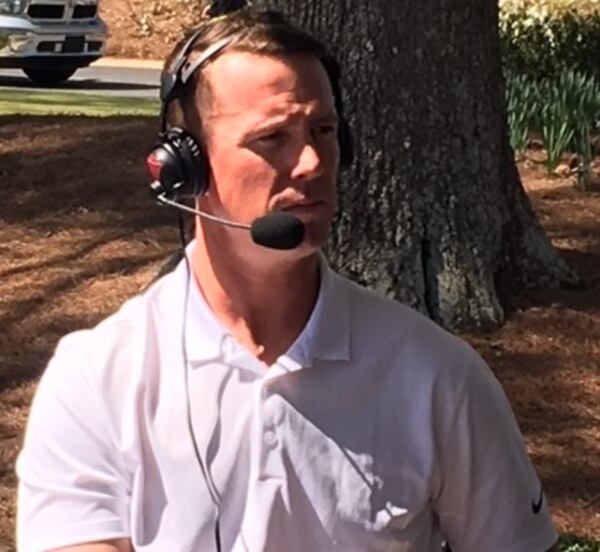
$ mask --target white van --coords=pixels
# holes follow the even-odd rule
[[[30,79],[39,84],[50,85],[61,83],[73,75],[77,69],[88,65],[102,56],[107,34],[106,26],[98,14],[98,0],[0,0],[0,67],[10,67],[22,69]]]

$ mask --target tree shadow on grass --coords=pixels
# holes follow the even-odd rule
[[[145,168],[145,157],[155,142],[156,120],[137,117],[117,117],[102,119],[79,117],[4,117],[0,129],[0,167],[6,200],[0,203],[0,239],[2,254],[0,261],[0,325],[2,332],[0,339],[0,389],[18,385],[39,375],[60,336],[78,328],[91,325],[119,306],[123,300],[139,291],[141,285],[136,275],[152,264],[160,265],[178,239],[174,211],[156,206],[150,194]],[[95,301],[86,301],[84,288],[94,285],[106,285],[106,294]],[[115,281],[114,290],[105,282]]]
[[[44,223],[63,216],[63,227],[70,227],[72,215],[82,210],[102,213],[107,226],[117,225],[123,229],[136,230],[145,227],[151,227],[172,217],[153,203],[144,161],[156,140],[157,123],[153,118],[133,117],[89,118],[85,117],[5,117],[0,130],[0,167],[6,200],[0,203],[0,219],[6,223],[19,223],[29,227],[44,227]]]
[[[46,364],[58,339],[69,332],[92,326],[111,310],[119,307],[113,299],[105,308],[92,305],[92,312],[82,312],[79,316],[63,315],[56,311],[50,315],[38,316],[39,311],[44,309],[48,303],[76,294],[78,286],[95,280],[116,277],[120,278],[134,274],[140,269],[151,263],[159,263],[164,257],[162,253],[151,256],[147,255],[136,259],[126,258],[116,258],[107,260],[102,267],[94,265],[76,270],[75,274],[70,272],[43,285],[36,295],[11,302],[11,310],[0,314],[0,326],[6,329],[2,340],[6,345],[9,360],[4,361],[0,370],[0,390],[17,386],[30,379],[39,376]],[[59,257],[55,262],[58,267],[63,263]],[[29,320],[33,320],[31,327],[25,323]]]

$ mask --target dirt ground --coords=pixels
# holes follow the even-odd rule
[[[14,462],[21,442],[28,409],[40,373],[60,336],[75,329],[93,325],[149,283],[165,256],[177,247],[176,217],[172,212],[152,204],[142,162],[155,137],[156,123],[153,119],[127,118],[113,119],[6,117],[0,121],[0,176],[7,201],[0,203],[0,400],[3,407],[0,411],[0,550],[12,550],[15,509]],[[581,284],[570,289],[521,291],[513,303],[513,311],[505,327],[486,335],[466,336],[489,362],[506,389],[546,489],[559,530],[583,536],[600,537],[600,305],[600,191],[583,193],[574,189],[570,178],[546,177],[539,152],[531,152],[519,166],[538,215],[561,254],[581,276]]]
[[[8,200],[0,204],[0,403],[3,407],[0,411],[0,551],[11,550],[14,519],[14,462],[37,377],[61,334],[96,322],[146,285],[165,256],[177,245],[174,214],[154,205],[149,194],[142,160],[155,139],[156,121],[149,119],[98,119],[72,118],[67,122],[57,118],[1,118],[0,123],[0,179]]]
[[[166,2],[159,0],[101,0],[100,5],[100,13],[109,26],[109,37],[105,51],[106,55],[123,57],[149,59],[164,59],[186,30],[194,26],[201,13],[201,9],[191,7],[201,2],[177,1]]]

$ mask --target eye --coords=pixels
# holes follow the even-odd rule
[[[333,134],[337,132],[337,126],[334,124],[324,124],[313,127],[312,131],[313,135],[318,136],[327,136]]]
[[[276,130],[269,132],[256,138],[256,142],[260,144],[269,145],[278,144],[276,143],[282,142],[285,137],[285,133],[280,130]]]

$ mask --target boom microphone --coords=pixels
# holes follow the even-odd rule
[[[280,211],[272,213],[254,220],[251,226],[250,231],[252,239],[256,244],[273,249],[287,250],[295,248],[301,244],[304,238],[305,230],[304,224],[296,217],[289,213]]]
[[[234,222],[197,210],[179,202],[168,199],[164,194],[159,194],[156,199],[161,203],[198,216],[210,221],[235,228],[249,230],[252,240],[258,245],[268,248],[282,250],[289,250],[298,247],[304,239],[305,227],[301,220],[290,213],[284,212],[274,212],[256,219],[250,224]]]

